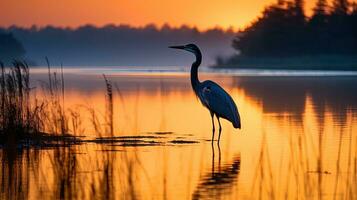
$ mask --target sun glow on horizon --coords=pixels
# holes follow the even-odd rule
[[[214,28],[231,29],[236,30],[241,29],[247,26],[258,17],[263,9],[270,4],[275,2],[275,0],[253,0],[249,1],[243,0],[231,1],[233,0],[213,1],[196,0],[193,4],[190,0],[174,1],[168,1],[152,0],[148,1],[142,0],[131,1],[115,0],[109,0],[104,3],[98,0],[93,0],[89,1],[79,0],[74,1],[68,0],[59,1],[53,0],[30,0],[19,3],[18,1],[2,0],[0,3],[0,12],[2,16],[0,19],[0,26],[8,27],[13,25],[25,27],[30,27],[34,25],[41,27],[49,25],[63,27],[75,28],[86,24],[90,24],[96,26],[104,26],[109,24],[122,25],[127,24],[134,27],[143,27],[152,24],[161,27],[167,24],[171,27],[180,27],[184,25],[191,27],[196,27],[200,30],[205,30]],[[306,5],[308,15],[315,2],[309,0]]]

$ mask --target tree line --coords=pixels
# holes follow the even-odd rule
[[[328,4],[327,0],[317,0],[311,16],[307,17],[304,8],[305,0],[278,0],[277,2],[265,8],[260,17],[243,30],[239,32],[233,41],[233,48],[238,52],[238,56],[245,57],[278,57],[328,55],[350,55],[355,56],[357,52],[357,3],[346,0],[333,0],[332,4]]]
[[[42,66],[46,65],[44,58],[47,56],[54,65],[75,66],[116,66],[120,65],[127,66],[179,66],[186,65],[191,62],[192,58],[190,54],[176,54],[178,53],[167,48],[169,46],[190,43],[197,43],[204,51],[205,57],[204,61],[206,65],[213,64],[217,54],[229,56],[234,53],[234,49],[230,48],[230,44],[236,33],[232,30],[225,30],[218,28],[201,31],[194,27],[184,26],[178,27],[174,27],[167,25],[160,27],[151,24],[143,27],[134,27],[126,25],[119,25],[110,24],[100,27],[92,25],[85,25],[74,28],[70,28],[49,26],[41,27],[33,26],[29,28],[14,26],[6,28],[0,28],[0,32],[6,34],[10,34],[20,42],[26,51],[25,57],[29,64]],[[15,54],[3,56],[3,57],[14,58]]]

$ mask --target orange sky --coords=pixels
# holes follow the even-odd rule
[[[217,1],[197,0],[118,0],[0,0],[0,26],[5,26],[16,25],[29,27],[34,24],[41,26],[47,25],[64,26],[74,27],[85,24],[93,24],[99,26],[111,23],[116,24],[128,24],[134,26],[143,26],[150,23],[161,25],[165,23],[175,26],[179,26],[185,24],[203,29],[211,28],[217,26],[227,28],[231,26],[236,29],[245,26],[259,15],[262,9],[276,0],[221,0]],[[315,1],[307,0],[307,7],[311,8]]]

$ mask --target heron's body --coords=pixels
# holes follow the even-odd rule
[[[210,111],[212,119],[213,131],[212,141],[213,141],[215,128],[213,119],[215,114],[217,118],[219,123],[219,135],[218,142],[220,138],[221,126],[219,118],[223,118],[228,120],[233,124],[234,128],[241,128],[240,118],[237,107],[232,98],[225,90],[216,83],[212,81],[208,80],[201,83],[198,78],[198,68],[201,63],[202,57],[201,53],[198,47],[193,44],[182,46],[175,46],[170,48],[183,49],[194,53],[196,57],[196,61],[192,64],[191,71],[191,84],[194,91],[196,95],[200,100],[203,105]]]
[[[238,112],[238,110],[233,100],[229,94],[226,91],[213,81],[208,80],[201,83],[200,86],[199,98],[204,106],[210,110],[214,114],[219,118],[223,118],[233,123],[234,128],[240,128],[240,118]]]

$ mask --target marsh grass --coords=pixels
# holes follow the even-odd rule
[[[65,110],[65,88],[64,80],[63,67],[61,64],[60,75],[55,71],[53,72],[48,58],[46,57],[48,80],[47,82],[42,82],[41,87],[33,88],[30,87],[30,69],[26,62],[20,61],[14,61],[12,66],[6,67],[0,62],[1,71],[0,76],[0,145],[8,147],[23,147],[27,146],[48,147],[63,145],[66,146],[82,142],[77,136],[83,134],[85,130],[82,126],[83,117],[81,115],[80,108],[69,108]],[[105,134],[114,135],[114,129],[113,92],[111,82],[103,75],[106,86],[106,103],[105,124],[102,124],[97,112],[94,108],[86,107],[86,109],[89,114],[93,128],[98,136]],[[42,93],[41,98],[37,98],[36,94],[36,90]]]
[[[5,144],[13,145],[20,141],[39,136],[40,130],[43,124],[42,117],[41,115],[45,105],[36,102],[33,106],[30,103],[30,91],[31,89],[29,83],[29,68],[26,63],[18,61],[14,61],[12,67],[5,69],[4,63],[0,63],[1,68],[0,85],[0,102],[1,106],[0,123],[0,143],[4,145]]]
[[[30,195],[30,188],[29,177],[32,172],[29,168],[36,166],[41,162],[33,156],[33,148],[22,148],[35,146],[43,149],[49,147],[54,150],[46,154],[50,164],[53,178],[49,179],[44,175],[48,170],[35,173],[35,178],[39,192],[39,197],[44,196],[56,199],[79,199],[88,198],[84,184],[91,185],[91,198],[98,199],[115,199],[113,176],[119,173],[114,173],[115,154],[110,153],[110,151],[102,151],[95,160],[103,160],[99,163],[88,162],[100,169],[100,173],[95,176],[84,176],[78,172],[86,167],[80,166],[77,154],[81,148],[78,144],[82,144],[86,141],[74,136],[85,133],[82,124],[83,118],[79,110],[83,107],[65,109],[63,66],[59,77],[56,72],[52,72],[49,61],[46,57],[48,73],[48,82],[43,82],[41,89],[43,95],[40,99],[29,93],[36,89],[29,86],[30,72],[29,67],[25,62],[15,61],[11,67],[6,67],[1,63],[0,91],[1,98],[0,104],[1,108],[0,123],[0,145],[14,148],[6,148],[0,153],[3,163],[7,163],[0,173],[0,181],[2,190],[0,199],[5,198],[27,199]],[[106,86],[106,97],[107,107],[104,119],[106,123],[102,124],[97,112],[94,108],[84,107],[90,113],[90,119],[98,137],[107,134],[114,135],[113,118],[114,120],[112,83],[103,75]],[[133,162],[129,156],[125,154],[126,169],[128,176],[127,190],[130,196],[134,197]],[[102,150],[109,148],[114,151],[116,147],[104,145],[96,142]],[[39,177],[45,177],[40,186]],[[40,191],[53,191],[48,195]]]
[[[69,130],[68,127],[68,120],[65,113],[64,104],[64,82],[63,67],[61,64],[61,75],[59,76],[56,71],[52,73],[51,70],[50,63],[47,57],[46,58],[47,65],[48,71],[48,83],[44,83],[42,87],[43,91],[48,95],[43,101],[47,106],[46,112],[50,114],[44,115],[46,124],[47,132],[57,135],[59,134],[63,135],[67,134]]]
[[[1,62],[0,93],[1,98],[0,104],[1,108],[0,121],[0,147],[12,147],[3,149],[0,153],[1,160],[6,164],[0,172],[0,185],[3,189],[0,193],[0,199],[5,198],[28,199],[31,195],[31,190],[36,190],[36,197],[46,197],[56,199],[82,199],[86,198],[99,199],[117,199],[115,188],[118,183],[114,182],[115,177],[122,177],[126,181],[118,186],[123,187],[121,196],[126,196],[133,200],[138,198],[137,189],[135,185],[137,179],[135,171],[140,162],[135,150],[133,155],[125,151],[121,158],[123,172],[115,169],[116,155],[111,152],[116,152],[118,147],[112,144],[119,141],[112,139],[114,135],[114,99],[112,82],[103,74],[105,86],[106,108],[103,118],[96,109],[88,106],[82,106],[65,109],[65,97],[63,66],[59,76],[56,71],[52,72],[49,60],[46,58],[48,80],[38,88],[31,88],[29,83],[30,77],[29,67],[25,62],[14,61],[13,66],[5,67]],[[87,146],[77,145],[87,143],[97,146],[101,153],[87,161],[93,167],[98,169],[98,173],[83,175],[80,171],[86,170],[86,166],[81,165],[78,153]],[[82,108],[89,113],[89,119],[98,137],[90,142],[75,136],[84,134]],[[51,148],[51,151],[44,151],[45,157],[49,162],[50,169],[36,170],[42,161],[37,156],[33,157],[35,151]],[[120,141],[124,149],[128,146],[132,148],[138,146],[137,141],[131,142],[127,139]],[[36,186],[30,186],[30,176],[34,176]],[[40,90],[41,98],[37,97],[31,93],[36,90]],[[117,84],[116,89],[123,103],[124,102]],[[107,141],[102,145],[103,138],[109,135]],[[90,185],[90,192],[88,197],[88,185]],[[45,175],[50,172],[51,178]],[[150,145],[154,144],[146,141]],[[50,195],[45,193],[50,191]]]
[[[68,120],[64,108],[64,84],[63,67],[61,67],[61,75],[59,78],[56,72],[52,73],[48,59],[46,58],[48,65],[48,83],[44,83],[42,89],[47,96],[40,100],[34,95],[32,95],[32,91],[39,88],[30,88],[30,69],[26,62],[15,60],[12,66],[6,67],[0,62],[1,71],[0,76],[0,145],[8,147],[41,146],[50,146],[62,144],[66,145],[78,142],[76,138],[68,134]],[[70,116],[77,132],[80,121],[74,111]]]
[[[107,128],[106,132],[110,134],[110,136],[113,136],[114,134],[114,121],[113,114],[114,116],[113,104],[114,106],[113,99],[113,88],[112,84],[103,73],[103,77],[106,85],[106,122],[108,128]]]

